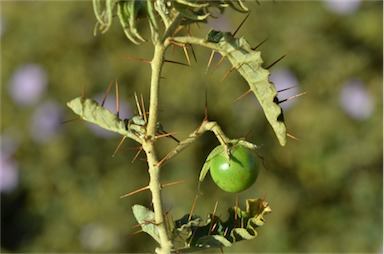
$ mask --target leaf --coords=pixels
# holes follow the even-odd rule
[[[155,216],[154,212],[147,208],[141,205],[135,205],[132,207],[133,211],[133,213],[138,223],[141,224],[143,231],[147,233],[154,239],[159,243],[160,243],[159,233],[154,221]]]
[[[174,222],[175,227],[172,232],[174,239],[178,238],[182,232],[186,233],[187,237],[184,242],[184,246],[176,249],[177,252],[192,252],[207,248],[216,248],[229,247],[234,243],[243,240],[249,240],[254,239],[257,235],[256,228],[262,226],[265,222],[264,216],[272,211],[267,203],[260,199],[246,199],[246,210],[244,211],[237,207],[232,207],[228,209],[229,217],[227,221],[223,221],[217,216],[208,213],[208,219],[204,225],[200,225],[202,221],[200,217],[195,215],[189,220],[189,215],[187,214],[180,219]]]
[[[77,97],[67,103],[67,106],[83,119],[87,121],[95,124],[107,130],[115,132],[127,137],[131,138],[140,143],[141,143],[140,138],[139,139],[140,134],[145,133],[145,129],[143,126],[132,123],[128,127],[125,122],[117,117],[118,116],[100,105],[95,101],[91,99],[82,97]]]
[[[211,30],[208,35],[208,41],[218,44],[220,48],[219,52],[228,59],[248,83],[253,93],[254,93],[263,109],[265,115],[273,129],[279,141],[279,142],[283,147],[286,143],[286,128],[284,120],[282,108],[278,105],[277,92],[272,82],[269,81],[270,72],[261,66],[263,62],[260,52],[252,50],[248,42],[243,38],[234,38],[231,33]]]

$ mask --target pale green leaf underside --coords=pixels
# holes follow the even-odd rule
[[[154,212],[147,208],[141,205],[135,205],[131,208],[133,209],[133,213],[137,221],[141,226],[143,230],[143,231],[147,233],[159,243],[160,243],[160,240],[158,230],[154,221],[155,216]]]
[[[283,117],[283,113],[281,107],[276,103],[277,99],[277,92],[272,82],[269,81],[270,72],[262,67],[263,60],[259,51],[252,50],[247,41],[243,38],[234,38],[230,33],[217,31],[212,30],[208,35],[208,41],[218,43],[220,50],[219,52],[228,59],[249,84],[250,88],[257,98],[262,107],[266,117],[273,129],[281,145],[284,146],[286,142],[286,128]]]
[[[131,130],[127,130],[125,122],[117,117],[118,116],[100,105],[95,101],[91,99],[82,97],[77,97],[66,104],[70,108],[78,115],[83,119],[87,121],[95,124],[107,130],[115,132],[127,137],[131,138],[138,141],[137,135],[133,134]]]

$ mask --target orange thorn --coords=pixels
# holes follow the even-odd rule
[[[112,80],[109,84],[105,94],[102,101],[101,106],[104,106],[104,104],[106,100],[109,93],[110,89],[112,85]]]
[[[128,234],[130,236],[136,235],[137,234],[143,232],[143,229],[141,229],[132,233]]]
[[[193,214],[195,210],[196,202],[197,204],[198,195],[196,195],[191,209],[188,219],[188,223],[192,218]]]
[[[214,54],[215,54],[215,52],[213,49],[212,51],[208,62],[205,73],[207,73],[210,66],[212,62]]]
[[[208,233],[208,237],[210,235],[212,227],[213,227],[213,223],[215,214],[217,209],[218,203],[218,201],[216,201],[213,213],[211,215],[211,219],[210,228]]]
[[[146,112],[145,107],[143,96],[141,93],[141,99],[142,107],[142,111],[145,112]],[[147,123],[147,118],[146,113],[144,113],[143,116],[145,123]]]
[[[186,59],[188,63],[189,66],[191,66],[189,55],[187,50],[185,46],[183,46],[183,50],[186,57]]]
[[[262,200],[261,201],[259,209],[261,210],[264,202],[266,198],[267,194],[267,192],[265,192],[265,193]]]
[[[144,113],[142,113],[140,105],[138,99],[136,92],[134,92],[134,94],[136,105],[138,112],[139,116],[141,116],[142,118],[143,114]]]
[[[156,139],[163,138],[163,137],[167,137],[171,136],[175,134],[177,134],[180,132],[169,132],[171,133],[166,133],[159,135],[155,136]],[[179,141],[177,140],[177,142],[181,142]]]
[[[118,145],[115,150],[112,156],[113,157],[114,157],[123,143],[126,138],[126,136],[123,136],[123,137]]]
[[[287,132],[287,136],[297,141],[302,141],[300,139],[288,133]]]
[[[65,124],[73,121],[81,120],[82,118],[81,117],[77,117],[72,119],[66,120],[61,122],[61,124]]]
[[[285,102],[298,97],[305,95],[307,92],[302,92],[304,93],[297,94],[292,96],[288,98],[278,102],[278,104]]]
[[[221,82],[235,69],[237,68],[234,66],[223,76],[223,78],[219,81]],[[238,67],[240,68],[243,64],[242,64]]]
[[[135,155],[132,161],[130,162],[133,163],[135,161],[143,149],[143,148],[141,145],[138,151]]]
[[[212,73],[220,66],[223,61],[225,57],[223,55],[217,64],[212,71]]]
[[[253,130],[252,129],[250,130],[246,133],[246,135],[241,139],[246,140],[247,137],[251,135],[249,134],[251,134]]]
[[[187,181],[185,180],[179,180],[181,181],[177,181],[165,184],[161,184],[161,186],[162,188],[167,187],[173,185],[179,184]]]
[[[134,191],[131,192],[122,196],[119,197],[122,198],[128,197],[135,194],[145,190],[149,189],[149,186],[144,186],[146,187],[143,187]]]
[[[151,60],[143,59],[144,58],[139,58],[128,56],[123,56],[120,58],[134,60],[140,61],[146,63],[151,63]]]
[[[250,89],[248,90],[242,95],[234,100],[234,103],[240,100],[253,91]]]
[[[85,98],[85,90],[86,84],[84,84],[82,88],[82,90],[81,97],[84,98]]]
[[[157,165],[158,166],[162,165],[163,162],[175,151],[177,147],[176,147],[172,150],[158,162]]]

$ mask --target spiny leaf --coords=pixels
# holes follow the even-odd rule
[[[260,52],[252,50],[248,42],[243,38],[234,38],[231,33],[211,30],[207,40],[210,42],[217,43],[220,47],[219,52],[228,59],[248,83],[250,88],[257,98],[262,107],[266,117],[273,129],[279,141],[279,142],[283,147],[286,143],[286,127],[284,121],[283,112],[280,106],[278,105],[277,92],[272,82],[269,81],[270,72],[262,67],[263,60],[262,60]]]
[[[143,126],[134,123],[127,126],[125,122],[117,117],[118,116],[100,105],[95,101],[91,99],[82,97],[77,97],[67,103],[67,106],[83,119],[87,121],[97,125],[107,130],[118,133],[124,136],[131,138],[140,143],[141,143],[139,136],[146,132]]]
[[[205,248],[217,248],[228,247],[237,241],[254,239],[257,235],[256,228],[262,226],[265,222],[264,216],[272,211],[268,204],[261,199],[248,199],[246,202],[246,210],[244,211],[237,207],[232,207],[228,209],[229,216],[228,220],[224,222],[217,216],[208,213],[206,224],[200,226],[202,219],[195,215],[189,220],[189,214],[184,215],[181,219],[175,221],[175,227],[172,232],[175,240],[182,232],[189,234],[185,241],[185,245],[175,250],[178,252],[189,252],[198,251]]]

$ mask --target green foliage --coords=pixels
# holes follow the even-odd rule
[[[203,220],[199,216],[187,214],[173,222],[174,227],[169,230],[172,234],[171,238],[174,240],[181,240],[185,243],[172,251],[179,253],[199,251],[203,249],[229,247],[235,242],[254,239],[257,235],[257,228],[264,225],[265,221],[264,216],[272,211],[267,202],[259,199],[247,199],[245,212],[238,207],[231,207],[228,209],[229,217],[225,222],[218,216],[214,214],[208,214],[206,222],[202,224]],[[154,222],[154,212],[145,207],[140,205],[134,205],[133,208],[134,215],[141,226],[143,231],[147,233],[159,242],[158,232]]]
[[[261,53],[252,49],[247,41],[243,38],[234,38],[231,33],[212,30],[208,35],[208,41],[216,43],[220,46],[219,52],[230,61],[247,82],[250,88],[257,98],[264,111],[265,115],[272,127],[282,147],[286,144],[286,129],[282,110],[280,106],[278,105],[277,92],[273,84],[269,80],[270,72],[262,67],[263,61],[261,57]]]
[[[230,68],[226,61],[215,73],[203,74],[211,51],[194,48],[199,65],[190,68],[166,65],[163,72],[160,120],[168,130],[180,131],[176,136],[181,139],[200,124],[203,113],[204,93],[207,88],[210,118],[216,120],[232,136],[239,137],[252,130],[247,139],[260,145],[268,170],[261,170],[256,188],[239,194],[240,199],[265,193],[272,200],[273,210],[267,227],[259,228],[259,240],[238,242],[235,248],[226,248],[224,253],[323,253],[328,252],[351,253],[376,253],[382,251],[382,211],[383,201],[382,168],[383,164],[382,129],[382,2],[361,1],[359,9],[348,14],[331,13],[323,1],[308,2],[260,1],[260,5],[247,3],[252,15],[238,33],[254,46],[269,37],[262,47],[264,63],[271,63],[289,50],[288,56],[271,70],[272,74],[288,69],[300,82],[291,82],[287,86],[298,85],[301,90],[310,92],[284,112],[289,132],[300,138],[301,142],[287,140],[286,149],[279,146],[253,95],[233,103],[247,88],[243,78],[234,71],[218,86],[217,82]],[[20,179],[15,190],[10,193],[2,193],[2,253],[38,252],[121,253],[152,252],[156,244],[146,233],[130,235],[136,222],[129,214],[134,203],[150,207],[149,193],[145,192],[121,200],[117,197],[144,186],[148,179],[145,164],[138,159],[130,163],[136,152],[127,149],[138,146],[135,142],[125,142],[116,157],[110,157],[119,141],[117,137],[95,136],[83,121],[60,124],[53,137],[43,129],[37,130],[33,128],[38,110],[47,100],[62,105],[79,94],[85,82],[88,96],[93,98],[104,90],[112,78],[119,78],[121,102],[132,99],[132,92],[136,91],[148,99],[148,66],[121,59],[125,55],[141,56],[150,59],[151,49],[147,43],[140,47],[127,43],[116,15],[109,36],[93,37],[94,15],[87,1],[76,3],[65,1],[26,2],[8,1],[2,3],[1,30],[2,50],[1,100],[2,108],[1,123],[2,153],[8,165],[15,165]],[[187,183],[163,188],[167,206],[172,208],[168,217],[179,218],[189,210],[196,193],[198,171],[207,155],[218,143],[208,135],[170,163],[162,176],[164,183],[187,179]],[[26,107],[12,100],[8,90],[19,67],[29,63],[40,64],[49,76],[48,90],[36,104]],[[372,114],[362,121],[348,116],[340,105],[340,95],[345,83],[351,79],[361,80],[373,103]],[[221,208],[233,206],[235,197],[223,192],[213,184],[203,188],[208,195],[200,196],[195,214],[204,214],[212,209],[212,202],[218,200]],[[244,17],[240,15],[226,16],[222,19],[213,21],[217,29],[233,31]],[[204,37],[208,31],[204,24],[192,24],[191,33],[195,36]],[[174,147],[174,142],[161,138],[160,155],[164,155]],[[169,59],[184,61],[183,51],[175,47]],[[74,117],[69,109],[62,107],[60,122]],[[49,136],[49,141],[44,143],[36,141],[35,135]],[[143,35],[149,34],[144,21],[138,21]],[[279,93],[279,99],[287,98],[284,93]],[[28,9],[29,16],[19,9]],[[216,213],[226,215],[225,209]],[[351,96],[350,105],[355,103]]]

